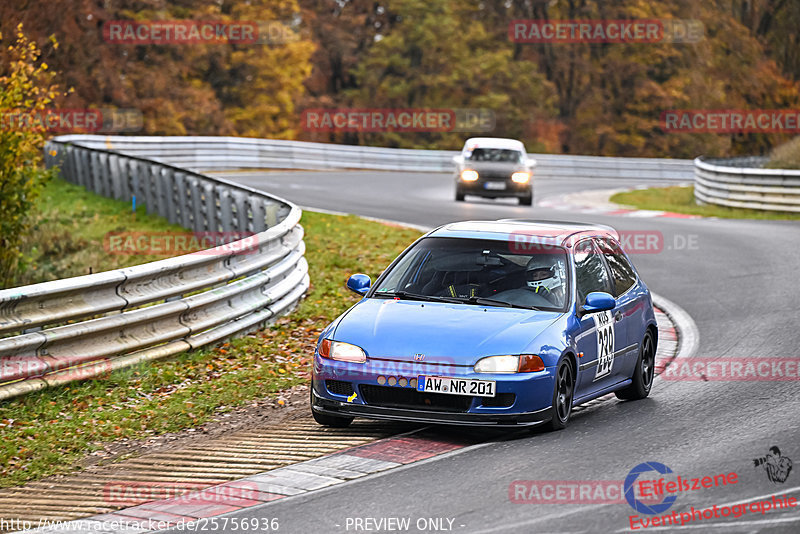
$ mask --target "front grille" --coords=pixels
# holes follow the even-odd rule
[[[437,393],[423,393],[411,388],[391,387],[368,385],[361,385],[360,389],[362,398],[366,404],[371,405],[391,408],[418,409],[447,412],[465,412],[471,407],[473,396],[450,395]]]
[[[482,399],[482,407],[509,407],[513,405],[516,397],[514,393],[499,393],[494,397],[486,397]]]
[[[327,389],[330,393],[339,395],[348,396],[352,395],[354,391],[352,383],[343,381],[335,380],[326,380],[325,385]]]

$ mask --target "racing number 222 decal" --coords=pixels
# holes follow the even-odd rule
[[[612,315],[610,311],[606,311],[595,314],[593,318],[595,323],[598,347],[597,350],[598,363],[595,378],[596,380],[610,374],[613,363],[614,341],[614,327],[612,319]]]

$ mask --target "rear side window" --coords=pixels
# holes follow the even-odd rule
[[[576,283],[578,300],[578,304],[581,305],[585,302],[586,297],[589,293],[598,291],[605,292],[609,292],[611,288],[608,272],[599,253],[591,241],[587,239],[577,244],[575,248]]]
[[[632,266],[621,250],[620,245],[605,239],[598,239],[597,243],[605,258],[611,270],[612,274],[615,291],[615,296],[619,296],[629,290],[636,282],[637,277]]]

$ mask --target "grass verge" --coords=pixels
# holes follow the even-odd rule
[[[695,203],[693,186],[685,187],[673,186],[675,187],[643,189],[618,193],[611,197],[610,201],[621,205],[632,206],[638,209],[664,211],[709,217],[740,219],[785,220],[800,220],[800,213],[763,211],[711,205],[699,205]]]
[[[183,354],[174,358],[116,372],[105,378],[45,390],[0,403],[0,487],[17,485],[49,475],[78,469],[82,458],[113,440],[149,438],[155,435],[197,427],[218,415],[254,400],[263,398],[309,379],[310,359],[316,338],[327,323],[359,299],[343,287],[348,274],[363,272],[375,277],[400,252],[418,236],[420,232],[363,220],[356,217],[304,212],[301,222],[306,230],[305,240],[312,284],[309,294],[296,311],[270,328],[206,350]]]
[[[182,227],[171,224],[160,216],[147,214],[144,206],[140,204],[134,213],[130,204],[100,196],[83,188],[60,179],[52,179],[46,183],[37,202],[36,210],[32,215],[32,225],[23,242],[22,250],[28,261],[14,282],[19,286],[127,267],[164,258],[166,256],[110,253],[104,245],[106,233],[115,232],[187,232]]]

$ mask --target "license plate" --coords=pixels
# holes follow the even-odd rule
[[[417,390],[421,392],[427,392],[460,395],[487,397],[495,397],[495,381],[456,378],[420,375],[418,378]]]
[[[506,183],[504,182],[486,182],[484,185],[485,189],[490,190],[505,190],[506,188]]]

